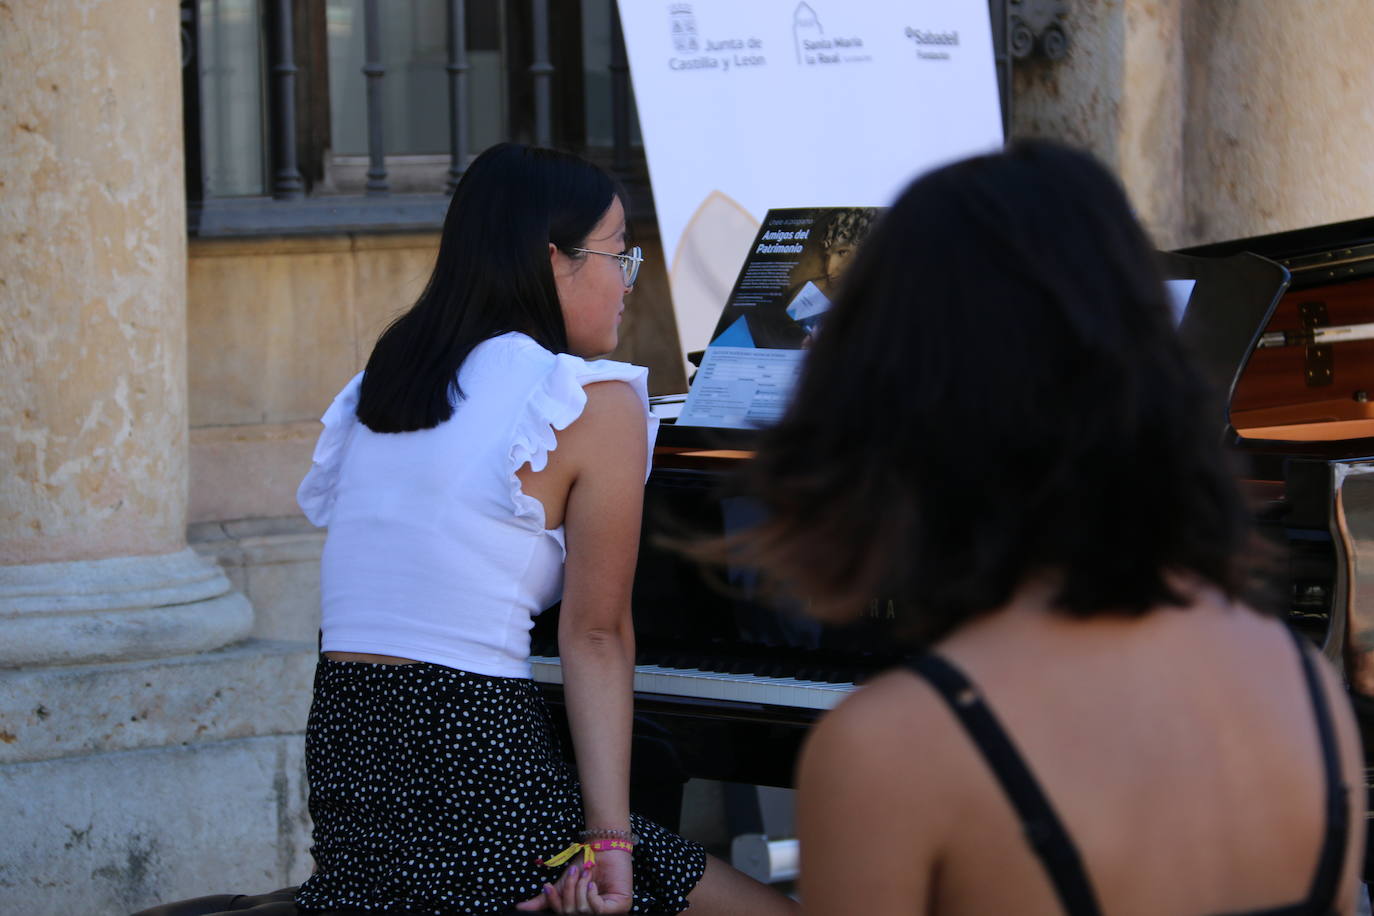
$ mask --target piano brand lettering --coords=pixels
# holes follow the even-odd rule
[[[897,619],[895,600],[890,598],[886,600],[885,607],[880,600],[875,598],[870,600],[867,608],[863,615],[872,619],[878,619],[893,620]]]

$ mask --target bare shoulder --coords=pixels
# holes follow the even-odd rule
[[[579,421],[587,421],[591,423],[620,423],[633,422],[638,430],[644,423],[645,411],[642,401],[629,383],[617,379],[590,383],[583,388],[587,401]]]
[[[907,672],[894,672],[879,677],[830,711],[810,733],[799,765],[797,818],[802,850],[802,892],[809,912],[823,914],[924,912],[919,903],[930,899],[931,881],[957,827],[964,796],[954,753],[951,726],[929,687]]]
[[[887,729],[903,720],[918,719],[936,707],[938,699],[924,682],[904,670],[893,670],[879,675],[848,696],[824,719],[822,726],[838,729],[861,729],[872,727]]]
[[[800,764],[799,782],[826,785],[826,791],[837,791],[837,781],[849,784],[855,791],[901,783],[905,797],[928,807],[933,799],[950,798],[951,780],[956,779],[962,765],[957,738],[957,726],[934,691],[926,683],[906,671],[893,671],[880,676],[833,708],[809,734]]]
[[[584,387],[586,402],[579,417],[559,434],[559,460],[584,470],[594,469],[606,460],[623,460],[628,466],[643,469],[647,447],[645,408],[638,395],[628,383],[616,380],[593,382]]]

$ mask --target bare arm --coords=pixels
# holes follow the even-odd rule
[[[582,786],[585,823],[590,828],[629,829],[628,791],[634,650],[630,597],[640,529],[647,444],[643,406],[628,384],[604,381],[587,387],[588,402],[580,419],[561,434],[558,451],[575,468],[564,517],[567,552],[559,641],[570,727]]]
[[[809,737],[800,760],[798,778],[798,825],[801,844],[801,896],[804,914],[826,916],[860,913],[876,916],[923,914],[930,912],[939,841],[949,808],[942,804],[942,789],[927,770],[916,738],[930,732],[920,725],[921,703],[913,710],[911,685],[898,682],[899,675],[888,675],[851,697],[823,719]]]

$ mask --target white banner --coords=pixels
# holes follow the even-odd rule
[[[666,254],[680,339],[684,352],[704,348],[764,214],[772,207],[886,206],[914,176],[944,162],[998,147],[1003,141],[987,0],[618,0],[662,240]]]

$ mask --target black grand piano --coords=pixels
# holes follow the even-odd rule
[[[1272,590],[1292,625],[1306,633],[1344,671],[1362,718],[1374,723],[1374,346],[1374,218],[1160,254],[1164,271],[1180,294],[1181,332],[1228,401],[1227,416],[1218,417],[1217,432],[1235,451],[1258,526],[1279,555]],[[720,482],[750,456],[748,434],[668,425],[661,434],[646,492],[643,538],[633,597],[638,650],[633,790],[635,808],[673,827],[678,821],[682,785],[690,776],[766,786],[791,786],[798,748],[810,724],[869,676],[893,663],[904,651],[893,635],[894,611],[878,597],[859,624],[841,629],[819,625],[759,594],[749,570],[726,570],[712,577],[661,543],[663,535],[736,530],[756,516],[747,498],[721,496]],[[542,615],[535,631],[533,673],[556,706],[561,698],[553,612]]]

